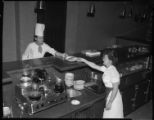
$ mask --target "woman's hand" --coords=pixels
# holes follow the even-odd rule
[[[108,110],[110,110],[112,106],[112,104],[109,100],[109,102],[107,102],[105,109]]]

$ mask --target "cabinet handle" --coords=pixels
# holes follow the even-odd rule
[[[134,101],[137,99],[133,98],[130,100],[134,102]]]
[[[139,87],[138,85],[135,85],[135,86],[136,91]]]
[[[134,104],[132,104],[132,108],[135,109],[136,105]]]

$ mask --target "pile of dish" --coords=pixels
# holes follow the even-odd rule
[[[79,90],[83,90],[84,88],[85,81],[81,80],[78,80],[74,81],[74,89]]]

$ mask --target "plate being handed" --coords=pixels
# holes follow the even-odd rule
[[[68,56],[67,55],[66,60],[72,62],[77,62],[78,60],[78,58],[73,56]]]

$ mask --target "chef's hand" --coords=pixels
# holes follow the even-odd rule
[[[80,57],[77,57],[76,60],[78,62],[84,62],[84,59]]]
[[[112,104],[109,100],[109,102],[107,102],[105,109],[108,110],[110,110],[112,106]]]

